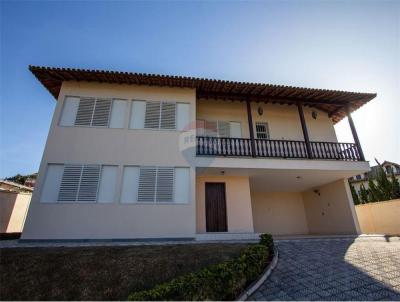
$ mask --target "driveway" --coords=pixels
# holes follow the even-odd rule
[[[400,301],[400,241],[387,242],[383,239],[379,240],[367,239],[360,240],[348,239],[310,239],[306,240],[278,241],[279,258],[278,265],[270,276],[248,300],[393,300]]]

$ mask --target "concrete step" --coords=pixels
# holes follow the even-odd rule
[[[196,238],[194,238],[198,241],[221,241],[234,240],[232,241],[241,240],[259,240],[259,235],[261,234],[255,233],[239,233],[215,232],[217,233],[212,233],[196,234]]]

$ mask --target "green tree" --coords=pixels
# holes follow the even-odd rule
[[[33,178],[36,179],[37,174],[24,175],[18,174],[11,177],[5,178],[5,180],[11,181],[19,184],[24,185],[25,181],[29,178]]]
[[[368,193],[369,191],[368,198],[369,202],[374,202],[386,200],[381,191],[377,186],[375,183],[373,178],[370,178],[368,181]]]
[[[381,164],[376,160],[378,167],[376,178],[377,185],[376,188],[378,192],[379,197],[379,201],[385,200],[389,200],[395,197],[392,196],[393,193],[393,186],[391,182],[389,180],[385,171]]]
[[[391,175],[392,193],[392,197],[393,199],[400,198],[400,185],[398,180],[395,176],[394,172],[392,171]]]
[[[369,200],[368,195],[369,195],[367,190],[363,184],[361,184],[360,187],[360,191],[359,191],[361,203],[363,203],[364,204],[369,202]]]
[[[353,200],[354,204],[356,205],[360,204],[360,201],[357,193],[353,185],[351,184],[350,183],[350,187]]]

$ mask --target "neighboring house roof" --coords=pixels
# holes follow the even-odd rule
[[[17,193],[24,192],[33,192],[33,188],[26,186],[13,182],[5,180],[0,180],[0,191],[15,192],[19,192]]]
[[[371,166],[371,170],[368,172],[364,173],[365,177],[360,179],[356,179],[356,176],[349,178],[349,181],[352,182],[362,182],[366,181],[370,178],[372,177],[374,178],[378,175],[379,165],[374,165],[376,166]],[[381,165],[384,167],[389,166],[393,166],[397,167],[397,171],[393,174],[398,175],[400,175],[400,166],[399,164],[387,161],[384,161]],[[388,174],[389,177],[392,174]]]
[[[267,102],[294,105],[297,101],[301,101],[306,105],[327,112],[335,123],[339,121],[347,115],[346,108],[348,105],[350,112],[354,111],[362,106],[369,101],[376,97],[376,93],[363,93],[321,89],[316,89],[258,83],[250,83],[190,77],[140,73],[64,68],[29,66],[30,70],[57,100],[61,87],[63,81],[80,81],[158,86],[190,88],[195,88],[198,99],[218,99],[237,100],[242,101],[247,100],[261,102]]]

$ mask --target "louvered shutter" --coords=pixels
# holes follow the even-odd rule
[[[160,102],[146,102],[145,124],[144,128],[151,129],[159,129],[160,121]]]
[[[229,122],[223,121],[218,121],[218,136],[221,137],[230,137],[230,126]]]
[[[159,167],[157,170],[157,178],[156,185],[157,183],[156,194],[156,201],[159,202],[173,202],[173,197],[174,175],[174,168],[170,167]]]
[[[177,129],[176,128],[176,104],[174,103],[170,103],[164,102],[162,103],[161,104],[161,118],[160,129],[173,130]]]
[[[60,188],[58,196],[58,202],[75,202],[78,194],[80,178],[81,178],[82,166],[80,165],[65,165]]]
[[[78,197],[77,201],[82,202],[96,202],[97,196],[98,186],[100,174],[100,165],[85,165],[83,167],[80,185],[79,186],[79,190]]]
[[[95,104],[94,113],[93,115],[92,126],[100,126],[104,127],[108,126],[111,106],[111,100],[97,100]]]
[[[155,198],[156,176],[157,169],[154,167],[141,167],[140,170],[139,178],[138,199],[139,202],[154,202]]]
[[[95,104],[95,100],[93,99],[81,99],[79,103],[79,105],[75,121],[75,126],[90,126],[91,124],[92,117]]]

